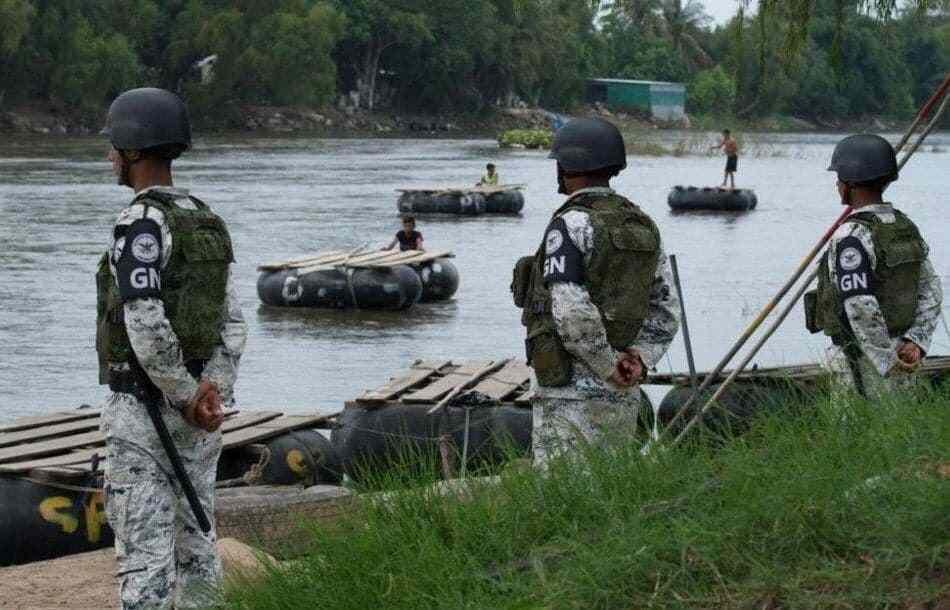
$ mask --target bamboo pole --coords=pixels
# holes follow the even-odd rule
[[[674,286],[676,290],[679,301],[681,314],[683,335],[690,378],[691,386],[695,388],[698,383],[687,318],[685,303],[678,270],[676,255],[671,254],[669,258],[674,281]]]
[[[819,269],[812,272],[782,311],[779,316],[768,329],[765,334],[753,347],[744,359],[718,388],[714,394],[688,423],[672,443],[674,445],[681,441],[692,427],[701,421],[703,416],[724,393],[781,325],[795,306],[818,276]],[[939,108],[912,147],[898,164],[898,171],[903,168],[919,147],[940,121],[946,109],[950,96],[945,96]],[[678,418],[700,392],[697,390],[690,398],[678,414]],[[950,80],[949,76],[939,91],[945,94],[947,90],[946,83]],[[936,98],[931,98],[927,104],[927,109],[932,108]],[[910,138],[906,136],[900,143],[902,148]],[[914,121],[913,129],[919,125],[919,121]],[[712,375],[706,381],[716,376]],[[851,210],[850,206],[846,209]]]
[[[690,397],[660,434],[656,442],[661,441],[674,424],[682,418],[704,390],[711,386],[732,359],[761,325],[790,290],[821,251],[834,233],[850,215],[854,209],[848,205],[843,212],[802,261],[790,279],[769,302],[747,328],[714,370],[705,378],[700,386]],[[950,74],[921,109],[911,127],[902,139],[895,152],[900,152],[915,130],[940,98],[944,96],[950,86]],[[916,143],[898,165],[898,171],[902,168],[939,121],[946,107],[947,101],[950,97],[944,97],[940,108]],[[713,401],[711,399],[693,420],[697,420]],[[731,376],[733,380],[741,371],[738,367]],[[786,310],[785,316],[795,303],[794,301]],[[729,386],[724,381],[723,386]],[[682,438],[682,432],[677,438]],[[805,289],[799,291],[804,294]],[[757,348],[752,355],[758,352]]]

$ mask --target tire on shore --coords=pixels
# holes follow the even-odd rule
[[[68,487],[9,477],[0,477],[0,567],[22,564],[101,549],[113,545],[114,536],[106,520],[103,492],[97,489],[99,483],[91,477],[79,478],[70,481]]]
[[[395,267],[380,269],[359,268],[320,270],[301,275],[294,269],[262,272],[257,283],[258,295],[263,303],[274,306],[340,309],[354,308],[392,310],[408,309],[422,297],[422,282],[418,273],[409,266],[400,265]]]
[[[452,442],[460,453],[464,443],[465,409],[457,407],[449,407],[441,414],[429,416],[425,405],[394,405],[379,409],[347,408],[339,417],[339,427],[332,432],[332,440],[347,475],[358,481],[370,480],[376,475],[385,477],[387,472],[422,472],[434,470],[440,464],[439,439],[443,431],[451,436]],[[507,457],[526,455],[531,451],[531,410],[507,406],[471,408],[469,428],[468,468],[503,463]]]
[[[321,484],[340,484],[343,474],[337,453],[329,439],[321,431],[314,429],[302,429],[287,432],[262,443],[267,451],[265,463],[253,485],[296,485],[311,486]],[[256,469],[261,461],[260,453],[245,447],[223,452],[220,460],[218,480],[239,478]]]
[[[806,396],[805,392],[799,387],[790,382],[784,383],[759,383],[743,381],[733,383],[703,417],[703,423],[707,429],[718,435],[740,434],[748,429],[752,419],[759,415],[777,413],[802,403]],[[661,427],[667,426],[694,393],[694,388],[687,386],[675,386],[665,395],[658,408],[658,416]],[[705,390],[690,407],[686,415],[675,424],[672,431],[678,434],[683,428],[718,390],[720,384],[714,384]]]
[[[430,302],[448,300],[456,293],[459,285],[459,276],[457,268],[447,259],[437,259],[437,260],[413,267],[419,275],[422,285],[421,302]]]

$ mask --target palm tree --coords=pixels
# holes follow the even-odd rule
[[[691,69],[702,68],[712,65],[712,61],[698,40],[699,33],[711,20],[700,0],[662,0],[660,12],[666,37],[685,62]]]

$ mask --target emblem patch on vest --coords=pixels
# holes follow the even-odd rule
[[[549,225],[545,240],[545,257],[543,263],[543,279],[545,284],[564,282],[582,284],[584,277],[584,266],[583,255],[571,239],[563,219],[557,218]]]
[[[872,294],[872,282],[873,276],[869,256],[862,243],[856,237],[850,236],[841,240],[838,245],[838,254],[836,258],[836,271],[840,296],[842,301],[854,296]]]
[[[160,252],[160,247],[158,241],[155,236],[149,233],[143,233],[136,236],[132,242],[131,248],[133,256],[139,261],[145,263],[153,263],[158,259]]]

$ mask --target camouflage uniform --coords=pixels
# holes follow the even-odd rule
[[[164,450],[146,412],[146,405],[131,394],[116,392],[108,402],[102,413],[102,429],[106,437],[105,491],[107,516],[115,533],[122,608],[126,610],[205,607],[221,574],[214,529],[203,535],[176,480]],[[166,398],[161,412],[207,515],[213,523],[216,470],[221,448],[221,432],[209,433],[186,423],[178,409],[195,395],[198,383],[185,367],[179,342],[166,316],[163,301],[157,298],[129,299],[124,305],[125,325],[138,362]],[[220,334],[221,340],[201,375],[217,384],[224,406],[233,406],[233,389],[246,337],[246,326],[229,276],[228,281],[228,314]],[[172,234],[160,209],[135,203],[122,211],[115,226],[126,226],[146,216],[157,223],[161,236],[161,268],[167,265],[172,249]],[[110,265],[113,277],[117,277],[115,265],[127,244],[121,236],[110,243]],[[174,196],[177,204],[186,209],[190,204],[186,190],[167,187],[152,187]]]
[[[843,305],[847,320],[860,348],[861,355],[851,364],[842,346],[831,346],[826,353],[826,366],[833,375],[839,390],[859,389],[869,398],[874,399],[894,390],[907,388],[915,382],[916,377],[897,368],[897,348],[903,338],[914,342],[926,353],[929,349],[934,332],[940,319],[943,295],[941,281],[928,258],[923,262],[917,289],[917,304],[913,324],[898,337],[891,337],[878,299],[873,294],[859,294],[845,297]],[[870,229],[866,225],[855,222],[846,222],[833,234],[828,251],[837,257],[843,254],[839,245],[847,239],[849,244],[857,240],[859,257],[867,256],[867,262],[872,274],[878,266],[878,258]],[[889,203],[861,207],[856,213],[872,214],[886,224],[895,223],[895,211]],[[839,265],[828,264],[830,286],[839,286]],[[862,388],[857,388],[852,366],[859,370]]]
[[[552,311],[558,334],[565,348],[574,358],[572,378],[568,385],[556,387],[541,386],[534,381],[533,418],[533,443],[535,464],[540,465],[568,449],[578,441],[593,441],[609,432],[629,436],[636,432],[640,403],[640,387],[618,387],[609,380],[615,369],[619,354],[609,344],[601,313],[592,301],[588,288],[578,283],[551,283]],[[646,367],[650,368],[656,365],[666,352],[678,329],[678,301],[672,288],[672,278],[666,255],[661,250],[657,269],[649,295],[649,312],[631,348],[638,350]],[[584,257],[585,263],[589,263],[594,243],[594,229],[586,212],[574,208],[561,215],[570,239]],[[574,193],[570,199],[586,194],[615,194],[610,188],[588,188]]]

